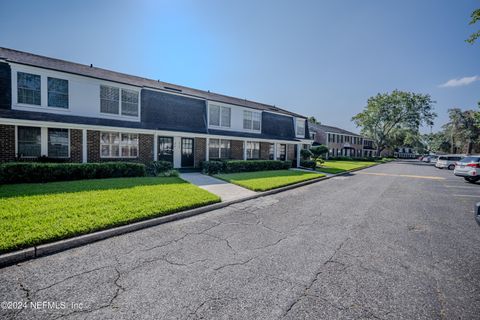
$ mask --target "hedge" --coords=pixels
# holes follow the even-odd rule
[[[226,161],[206,161],[202,163],[202,168],[203,172],[209,174],[224,173],[245,172],[288,169],[292,166],[292,161],[267,160],[228,160]]]
[[[173,165],[171,162],[167,161],[163,161],[159,160],[161,161],[153,161],[148,165],[147,169],[149,173],[150,174],[154,176],[162,175],[163,174],[172,170],[173,170]]]
[[[350,161],[374,161],[379,160],[382,158],[380,157],[357,157],[339,156],[333,157],[329,156],[327,160],[331,160]]]
[[[35,183],[87,179],[94,179],[124,177],[146,176],[145,164],[126,162],[85,163],[87,164],[69,163],[39,163],[15,162],[11,163],[0,164],[0,183],[4,184],[21,183]]]
[[[313,160],[300,160],[300,166],[306,168],[315,169],[316,167],[316,162]]]

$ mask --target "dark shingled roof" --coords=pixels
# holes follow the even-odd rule
[[[59,71],[115,82],[141,87],[150,88],[171,92],[179,93],[208,100],[247,107],[260,110],[276,112],[302,118],[307,117],[274,106],[243,99],[236,98],[212,92],[194,89],[164,82],[125,74],[95,67],[67,61],[33,54],[6,48],[0,47],[0,58],[10,62],[39,67]]]
[[[322,130],[323,131],[331,133],[344,134],[344,135],[359,136],[360,138],[360,135],[337,127],[329,126],[321,124],[315,124],[309,123],[309,127],[310,131]]]

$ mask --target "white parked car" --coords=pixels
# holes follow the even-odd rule
[[[462,159],[456,163],[454,171],[454,175],[464,177],[465,180],[469,182],[474,183],[480,179],[480,155],[471,155],[473,156],[468,156]]]
[[[443,155],[438,157],[438,159],[435,164],[435,167],[442,169],[446,168],[449,170],[453,170],[455,167],[455,163],[465,157],[465,155]]]

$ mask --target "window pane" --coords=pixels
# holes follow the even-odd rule
[[[130,90],[122,89],[122,115],[133,116],[138,116],[138,92]]]
[[[256,112],[254,113],[253,114],[253,122],[252,126],[253,130],[260,130],[261,116],[261,114],[257,112]]]
[[[209,108],[209,124],[215,126],[220,126],[220,107],[218,106],[211,105]]]
[[[17,99],[18,103],[30,104],[35,105],[41,105],[41,79],[40,75],[28,74],[30,73],[17,72]]]
[[[243,121],[243,128],[246,129],[252,129],[252,112],[248,111],[244,111],[243,116],[244,116]]]
[[[122,145],[121,152],[121,156],[124,157],[129,157],[130,153],[129,152],[129,146],[127,145],[123,146]]]
[[[305,134],[305,121],[302,119],[298,119],[297,122],[297,130],[296,135],[299,136],[304,136]]]
[[[230,117],[231,109],[226,107],[222,107],[221,110],[221,126],[224,127],[230,127]]]
[[[101,145],[101,157],[109,157],[110,155],[110,146],[108,145]]]
[[[119,145],[117,144],[113,144],[115,145],[111,145],[111,156],[114,157],[119,157]]]
[[[39,157],[41,154],[41,129],[38,127],[18,127],[18,155],[22,157]]]
[[[130,156],[133,157],[137,157],[138,155],[138,147],[137,145],[134,145],[130,146]]]
[[[220,158],[225,159],[229,159],[230,157],[230,140],[219,140],[221,141],[220,150]]]
[[[214,158],[212,159],[218,158],[220,157],[219,152],[219,140],[217,139],[210,139],[209,142],[209,158]]]
[[[55,107],[64,108],[68,108],[68,80],[53,78],[48,77],[48,106]]]
[[[114,87],[105,86],[101,85],[100,88],[100,110],[102,113],[119,114],[119,89]]]
[[[101,157],[124,157],[133,158],[138,157],[138,134],[134,134],[114,132],[101,132],[100,138],[101,148]]]
[[[54,158],[64,158],[69,156],[69,138],[68,129],[60,129],[48,128],[48,156]]]

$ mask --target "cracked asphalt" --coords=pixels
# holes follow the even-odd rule
[[[65,302],[66,308],[28,308],[17,310],[0,310],[0,319],[318,319],[480,319],[480,228],[473,219],[473,203],[480,200],[480,185],[470,185],[446,171],[416,162],[403,161],[373,167],[359,172],[234,205],[198,216],[120,236],[9,267],[0,269],[0,301]],[[83,304],[81,308],[73,307],[71,303]],[[398,174],[393,176],[364,173]],[[422,177],[402,177],[402,174]],[[427,177],[445,178],[435,180]]]

